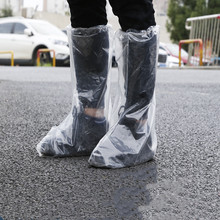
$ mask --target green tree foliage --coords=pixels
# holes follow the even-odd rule
[[[5,7],[7,8],[0,9],[0,17],[8,17],[13,16],[13,12],[11,8],[12,7]]]
[[[219,14],[220,12],[220,1],[218,0],[209,0],[208,5],[208,14]]]
[[[185,29],[185,22],[187,18],[205,15],[214,14],[220,13],[220,0],[170,0],[169,2],[168,11],[168,15],[169,19],[166,25],[167,27],[168,32],[170,32],[170,37],[172,41],[176,43],[180,41],[178,40],[184,39],[188,39],[189,37],[189,33],[190,32]]]

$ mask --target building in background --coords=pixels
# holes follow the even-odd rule
[[[0,9],[2,9],[11,8],[13,12],[13,15],[18,16],[22,15],[21,14],[21,12],[23,5],[23,0],[0,0]]]
[[[64,15],[69,15],[69,8],[68,4],[66,0],[43,0],[43,12],[47,12],[52,13]]]
[[[168,5],[169,0],[153,0],[154,8],[156,12],[156,16],[165,16],[167,15]]]
[[[107,10],[108,24],[110,24],[115,32],[117,30],[121,27],[120,26],[118,20],[118,18],[113,14],[112,9],[108,1],[107,0],[106,12]]]
[[[0,0],[0,10],[2,9],[11,8],[14,16],[22,16],[28,18],[32,18],[37,19],[46,20],[60,28],[63,29],[70,23],[69,11],[69,7],[67,1],[65,0],[49,0],[35,1],[29,0],[28,5],[30,7],[24,7],[27,6],[27,5],[24,0]],[[41,7],[37,7],[40,5],[36,4],[40,2]]]
[[[57,26],[58,28],[63,29],[70,24],[70,13],[69,6],[66,0],[43,0],[43,7],[42,11],[36,11],[34,14],[33,18],[38,19],[45,20]]]
[[[170,35],[167,31],[166,27],[166,23],[168,18],[167,13],[168,8],[169,0],[153,0],[154,7],[155,11],[155,17],[157,25],[161,26],[160,27],[160,41],[166,43],[171,43],[170,36]]]

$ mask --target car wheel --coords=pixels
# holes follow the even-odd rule
[[[42,52],[44,53],[40,53],[40,66],[51,66],[52,60],[50,54],[50,52]],[[34,53],[33,57],[32,62],[34,66],[37,66],[37,51],[38,51],[37,49]],[[44,48],[37,48],[40,49],[46,49]]]

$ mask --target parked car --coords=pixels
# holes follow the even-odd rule
[[[166,51],[168,55],[167,63],[167,67],[175,67],[179,66],[179,46],[176,44],[164,43],[160,43],[159,46],[160,49]],[[183,49],[181,49],[181,65],[186,65],[188,60],[188,53]]]
[[[32,19],[28,19],[20,17],[12,17],[8,18],[0,18],[0,51],[14,51],[14,56],[15,64],[24,65],[36,65],[37,55],[38,49],[45,48],[52,49],[55,51],[56,63],[57,66],[64,65],[69,65],[70,62],[67,36],[59,29],[55,26],[45,21]],[[10,59],[8,54],[0,54],[0,65],[10,64]],[[53,53],[42,53],[41,55],[43,60],[46,62],[51,59]]]
[[[158,56],[158,67],[167,67],[167,56],[168,58],[167,52],[161,49],[159,49]]]
[[[158,55],[158,59],[157,66],[160,67],[167,67],[167,60],[168,56],[166,51],[159,49]],[[112,67],[117,67],[118,65],[117,61],[116,60],[115,49],[113,49],[112,60]]]

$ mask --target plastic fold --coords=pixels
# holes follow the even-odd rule
[[[153,159],[156,152],[157,144],[157,140],[155,130],[155,85],[157,62],[159,28],[157,26],[153,26],[144,31],[130,30],[126,31],[128,32],[118,31],[115,36],[116,46],[116,59],[118,63],[119,70],[118,87],[117,95],[115,102],[110,123],[112,125],[107,133],[100,141],[92,153],[89,159],[89,164],[96,167],[117,168],[133,166]]]

